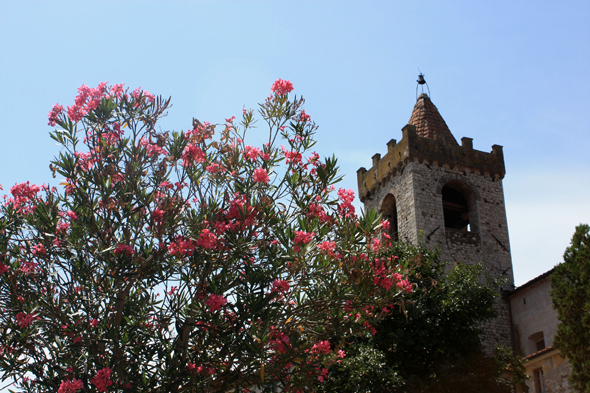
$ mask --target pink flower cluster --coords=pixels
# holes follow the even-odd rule
[[[135,253],[134,248],[127,244],[117,244],[119,245],[115,248],[114,253],[117,255],[125,254],[126,256],[130,256],[134,254]]]
[[[170,243],[168,247],[171,256],[191,256],[196,248],[194,243],[190,240],[186,240],[183,238],[179,238],[174,242]]]
[[[204,163],[206,157],[204,152],[197,146],[191,143],[189,143],[185,148],[182,155],[183,162],[182,165],[186,167],[192,166],[194,162],[198,163]]]
[[[341,202],[340,203],[338,209],[340,217],[345,218],[355,218],[355,209],[352,203],[354,200],[354,191],[350,190],[339,189],[337,194]]]
[[[319,204],[310,204],[308,207],[308,212],[307,216],[311,218],[311,217],[315,217],[319,219],[321,223],[322,222],[326,222],[330,219],[326,213],[323,207]],[[317,202],[321,202],[321,199],[320,201]]]
[[[213,312],[221,309],[221,307],[227,304],[227,299],[222,296],[214,294],[210,294],[208,298],[204,302],[209,306],[211,312]]]
[[[152,157],[154,156],[158,157],[160,155],[168,155],[168,151],[167,151],[162,147],[155,144],[150,143],[149,141],[144,138],[141,138],[140,143],[140,144],[146,148],[148,157]]]
[[[22,329],[27,327],[36,319],[37,319],[33,313],[29,314],[21,312],[16,314],[15,318],[19,327]]]
[[[273,282],[271,289],[271,292],[280,293],[285,293],[289,291],[290,286],[288,281],[284,280],[275,279]]]
[[[95,386],[98,392],[107,392],[107,388],[113,384],[113,383],[110,379],[112,372],[112,368],[106,367],[98,371],[95,377],[91,379],[91,383]]]
[[[287,81],[281,79],[277,79],[273,84],[270,89],[277,95],[285,95],[289,93],[293,90],[293,84],[289,81],[291,80]]]
[[[330,344],[328,340],[324,340],[317,343],[313,345],[310,352],[314,354],[329,354],[330,352]]]
[[[36,198],[36,194],[40,192],[40,187],[36,185],[29,185],[29,182],[18,184],[16,184],[9,190],[14,197],[7,199],[6,203],[7,205],[12,204],[15,209],[20,212],[29,213],[33,211],[32,203]]]
[[[335,252],[336,247],[336,243],[332,241],[324,241],[318,245],[318,247],[321,251],[327,255],[334,257],[335,255],[334,250]]]
[[[278,352],[278,353],[285,354],[291,347],[289,337],[282,332],[273,332],[271,341],[269,339],[270,348]]]
[[[46,254],[46,250],[43,244],[38,244],[34,246],[33,245],[32,250],[33,256],[41,256]]]
[[[36,274],[40,272],[39,265],[38,263],[30,261],[21,261],[20,268],[21,272],[26,275],[32,275]]]
[[[148,91],[142,91],[140,86],[139,88],[135,89],[132,93],[133,98],[138,99],[141,97],[146,97],[150,103],[153,103],[155,100],[155,96]]]
[[[80,380],[76,379],[70,380],[71,379],[67,379],[63,381],[62,382],[58,389],[58,393],[75,393],[79,390],[83,389],[84,387],[83,382]]]
[[[312,232],[308,233],[304,231],[294,231],[295,235],[293,242],[293,243],[297,245],[301,245],[308,244],[312,240],[316,233]]]
[[[56,125],[56,120],[58,120],[60,113],[61,115],[64,111],[64,110],[63,106],[56,103],[48,114],[48,125],[52,126],[52,127]]]
[[[303,122],[307,122],[311,120],[311,117],[304,111],[306,110],[302,110],[300,114],[300,120]]]
[[[246,146],[244,149],[243,153],[246,158],[251,161],[255,161],[258,157],[262,155],[262,151],[258,148],[250,146]]]
[[[294,245],[293,249],[296,253],[300,251],[300,246],[307,244],[312,240],[315,235],[313,232],[309,233],[302,231],[294,231],[295,235],[294,239],[293,240]]]
[[[254,182],[267,183],[269,183],[270,179],[266,169],[260,167],[254,170],[253,178],[252,178]]]
[[[199,236],[197,240],[197,245],[207,249],[212,249],[216,247],[217,245],[217,238],[214,233],[213,233],[208,229],[204,229]]]
[[[102,82],[95,88],[90,88],[83,84],[78,90],[78,94],[75,99],[75,105],[67,107],[67,113],[69,118],[74,122],[80,121],[86,114],[95,109],[100,103],[101,99],[106,93],[106,82]]]

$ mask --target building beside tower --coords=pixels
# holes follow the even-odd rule
[[[387,154],[374,154],[371,169],[360,168],[357,172],[358,194],[366,209],[376,209],[391,223],[390,234],[392,239],[424,244],[428,247],[439,247],[442,260],[450,265],[454,263],[483,264],[485,274],[506,278],[506,282],[500,290],[503,295],[496,305],[498,317],[485,323],[483,342],[485,351],[490,354],[498,343],[513,348],[517,354],[530,359],[526,372],[532,377],[527,383],[531,392],[571,392],[568,381],[570,366],[551,345],[558,321],[549,296],[550,271],[515,290],[502,180],[506,174],[502,146],[493,145],[490,152],[474,150],[471,138],[464,137],[459,144],[428,95],[422,93],[418,98],[407,125],[402,128],[402,137],[399,142],[392,138],[387,144]],[[425,82],[421,76],[418,83]]]

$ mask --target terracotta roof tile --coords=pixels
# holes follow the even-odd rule
[[[418,135],[425,138],[434,139],[441,139],[450,144],[455,145],[459,145],[450,131],[444,120],[435,106],[426,94],[421,94],[418,98],[410,119],[408,124],[415,126]]]

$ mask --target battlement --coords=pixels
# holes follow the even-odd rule
[[[463,137],[461,146],[450,143],[445,138],[438,138],[435,133],[434,138],[421,137],[417,134],[415,126],[408,124],[402,130],[402,140],[398,143],[393,139],[387,143],[388,150],[384,157],[377,153],[372,157],[373,165],[368,171],[363,167],[357,171],[359,197],[362,203],[385,181],[398,173],[402,172],[408,163],[414,162],[430,166],[446,166],[460,170],[486,174],[503,179],[505,170],[502,146],[493,145],[490,153],[473,149],[472,138]]]

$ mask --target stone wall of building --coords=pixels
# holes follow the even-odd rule
[[[550,292],[550,271],[542,276],[520,287],[512,294],[509,297],[515,334],[515,349],[517,353],[522,356],[527,356],[540,351],[536,344],[542,336],[545,348],[553,345],[553,339],[557,332],[558,319],[557,312],[553,307]],[[543,335],[538,335],[539,331]],[[536,333],[538,337],[534,337]]]

